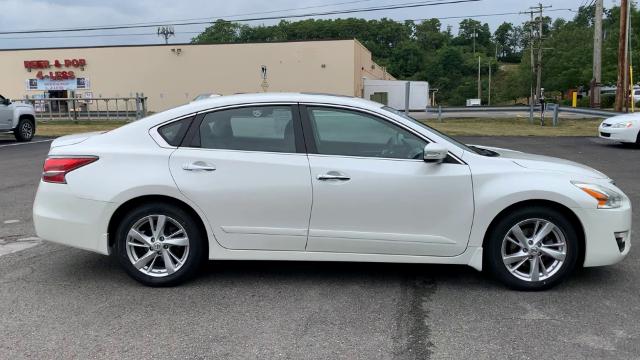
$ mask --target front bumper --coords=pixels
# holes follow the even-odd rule
[[[84,199],[78,197],[72,193],[67,185],[49,183],[40,181],[33,208],[33,219],[37,235],[41,239],[103,254],[109,254],[107,235],[108,222],[115,209],[115,204],[106,202]]]
[[[603,127],[601,124],[598,129],[598,136],[601,138],[617,142],[634,143],[636,142],[638,135],[639,129],[635,128],[621,128]]]
[[[620,261],[629,253],[631,244],[630,243],[632,223],[632,211],[629,199],[625,199],[621,208],[615,209],[573,209],[581,221],[585,232],[585,253],[584,266],[589,267],[609,265],[614,264]],[[621,235],[624,235],[624,246],[621,250],[619,243]],[[616,234],[618,237],[618,242],[616,239]]]

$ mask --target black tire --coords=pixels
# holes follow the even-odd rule
[[[32,119],[28,118],[23,118],[19,120],[18,126],[14,130],[14,136],[18,142],[26,142],[31,141],[35,133],[36,128],[35,127],[35,123]]]
[[[143,205],[132,210],[124,216],[117,228],[115,243],[115,255],[127,274],[144,285],[155,287],[162,287],[179,285],[193,277],[207,256],[206,236],[191,215],[179,207],[162,202]],[[156,277],[145,273],[134,266],[127,249],[128,234],[135,224],[151,215],[163,215],[175,221],[182,226],[188,238],[188,252],[181,266],[173,273]],[[141,247],[139,251],[143,253],[152,252],[150,248]],[[164,263],[163,257],[158,254],[160,264]],[[149,263],[143,270],[150,266],[153,271],[154,264]],[[162,252],[162,249],[155,249]]]
[[[488,235],[484,251],[485,267],[496,279],[512,289],[528,291],[535,291],[548,289],[563,281],[575,268],[580,250],[578,236],[573,224],[569,221],[565,215],[553,208],[541,206],[534,206],[518,209],[507,214],[497,222]],[[546,275],[538,273],[548,277],[537,281],[523,280],[507,269],[502,254],[503,241],[513,227],[517,224],[521,224],[531,219],[541,219],[550,222],[557,227],[563,236],[566,244],[564,262],[557,269],[555,273]],[[533,258],[524,262],[522,270],[531,272]],[[551,262],[555,259],[543,254],[545,262]],[[531,255],[531,249],[520,251],[528,251]],[[507,246],[514,246],[507,242]],[[532,235],[530,229],[528,234]]]

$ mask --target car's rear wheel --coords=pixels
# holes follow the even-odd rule
[[[520,290],[542,290],[550,288],[565,279],[575,268],[579,252],[579,244],[577,234],[572,223],[560,212],[551,207],[537,207],[522,208],[505,215],[493,228],[487,240],[485,263],[488,269],[499,281],[512,288]]]
[[[169,204],[159,203],[145,205],[134,209],[124,216],[117,230],[116,247],[116,256],[128,274],[136,280],[148,286],[173,286],[181,283],[193,276],[206,256],[206,248],[203,235],[199,227],[192,217],[181,208]]]
[[[18,126],[14,129],[14,135],[17,141],[24,142],[31,141],[35,133],[35,124],[33,120],[27,118],[23,118],[19,120]]]

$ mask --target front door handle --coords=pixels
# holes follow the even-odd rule
[[[318,180],[323,181],[335,180],[340,181],[347,181],[351,179],[348,175],[335,171],[330,171],[326,173],[318,175],[317,178]]]
[[[216,169],[216,167],[210,164],[206,163],[202,161],[195,161],[197,162],[188,163],[184,164],[182,168],[186,171],[205,171],[209,172],[217,170]]]

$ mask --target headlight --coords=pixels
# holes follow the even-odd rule
[[[615,128],[629,128],[633,126],[633,122],[631,121],[624,121],[626,122],[622,122],[614,124],[610,127]]]
[[[600,185],[585,183],[575,182],[571,182],[573,184],[592,197],[597,200],[598,204],[598,208],[605,209],[610,209],[617,208],[621,207],[622,203],[622,195],[615,191],[611,189],[604,187]]]

